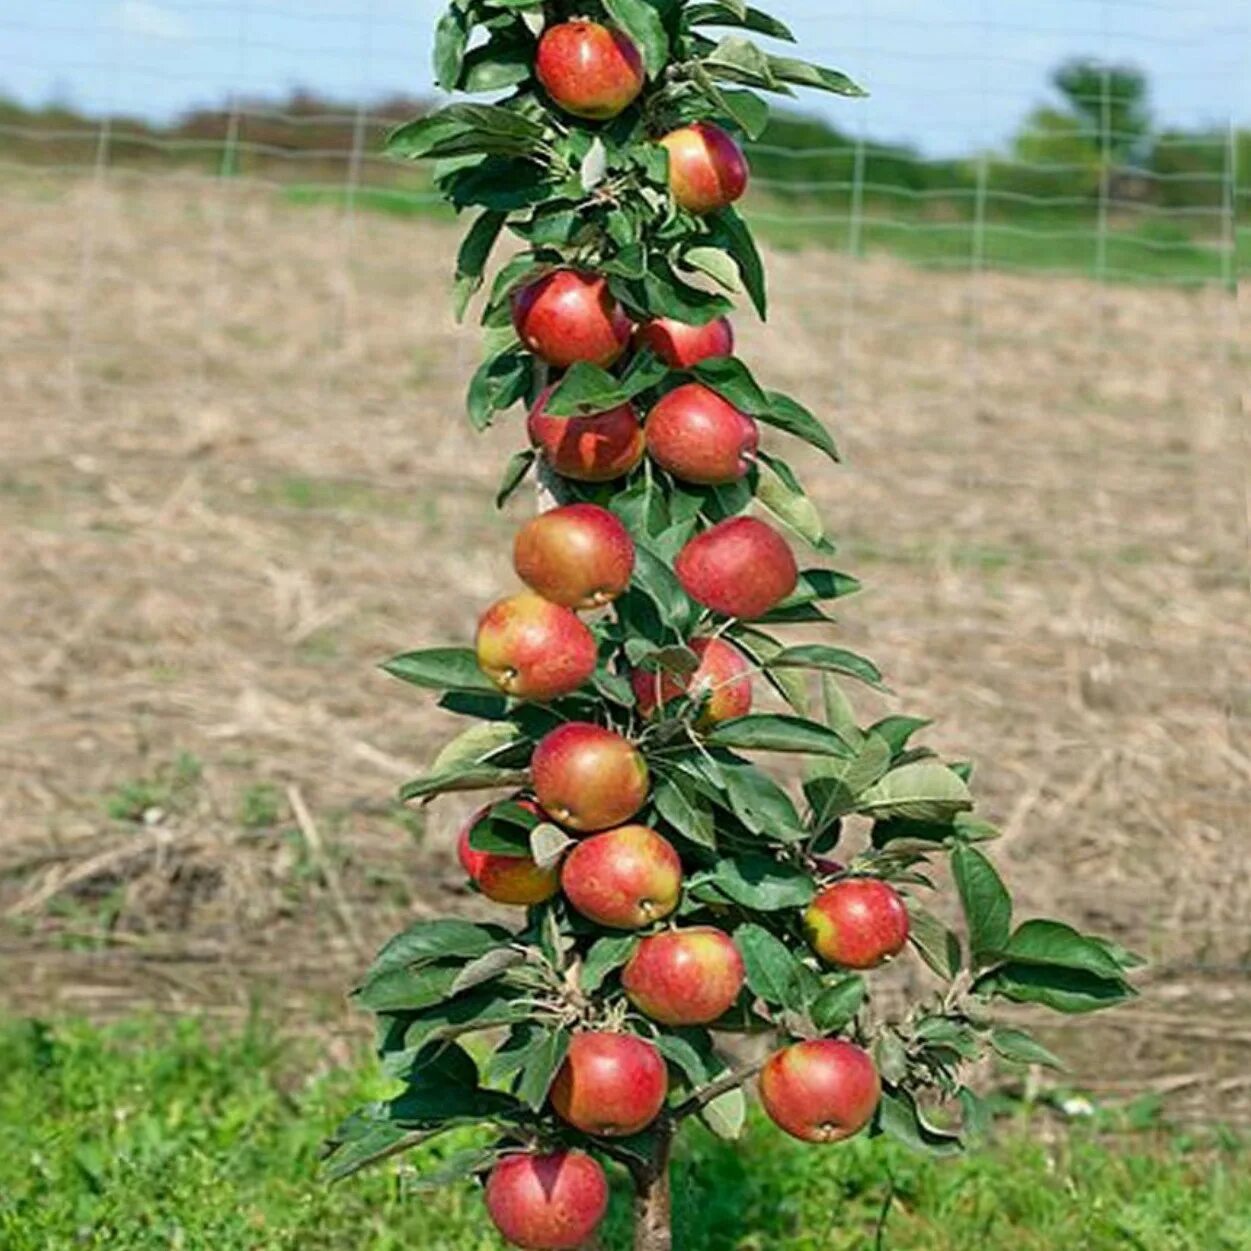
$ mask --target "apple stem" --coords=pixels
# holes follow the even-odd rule
[[[630,1169],[634,1185],[634,1232],[633,1251],[672,1251],[671,1195],[669,1162],[672,1140],[672,1130],[666,1126],[659,1131],[655,1149],[650,1162],[632,1164]]]

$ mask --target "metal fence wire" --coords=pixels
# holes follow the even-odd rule
[[[299,911],[275,902],[292,870],[288,845],[240,827],[236,799],[267,780],[304,787],[341,860],[342,892],[372,938],[416,907],[459,906],[449,851],[454,812],[430,814],[421,843],[402,841],[386,795],[450,730],[447,721],[376,679],[371,663],[415,642],[466,637],[481,606],[508,584],[508,521],[489,514],[494,481],[519,427],[472,437],[459,415],[478,340],[444,311],[456,233],[422,173],[379,155],[386,127],[433,100],[423,62],[440,4],[51,0],[0,20],[6,46],[0,88],[29,98],[60,82],[65,103],[0,107],[0,299],[7,321],[0,403],[0,518],[5,536],[0,667],[9,694],[0,713],[0,906],[29,928],[5,959],[31,995],[80,1008],[139,998],[173,1007],[189,993],[169,970],[193,961],[201,987],[228,1000],[235,968],[284,996],[295,978],[342,984],[358,960],[348,934],[306,942]],[[1022,904],[1109,931],[1152,957],[1142,1004],[1054,1041],[1076,1057],[1074,1080],[1110,1095],[1159,1090],[1177,1113],[1251,1120],[1247,811],[1251,809],[1251,508],[1246,329],[1238,283],[1251,247],[1251,16],[1246,7],[1119,0],[1043,5],[792,2],[778,6],[814,57],[864,78],[873,99],[794,118],[748,150],[756,175],[747,211],[769,250],[774,312],[766,327],[740,320],[742,354],[833,422],[848,458],[844,473],[796,457],[847,566],[867,583],[838,628],[885,666],[902,706],[937,718],[934,746],[980,762],[974,777]],[[203,779],[136,836],[101,815],[120,778],[161,775],[176,751],[204,762]],[[1068,57],[1088,56],[1103,88],[1076,132],[1047,76]],[[1151,83],[1152,126],[1118,129],[1120,68],[1138,62]],[[85,955],[63,939],[84,925],[95,936]]]

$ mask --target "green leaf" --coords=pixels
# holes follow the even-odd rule
[[[768,662],[771,668],[803,668],[843,674],[857,679],[878,690],[887,690],[883,682],[881,672],[873,662],[849,650],[820,644],[805,644],[785,648]]]
[[[846,75],[838,71],[818,66],[792,58],[769,55],[767,59],[770,71],[776,80],[785,83],[793,83],[848,97],[863,97],[868,94]]]
[[[821,1034],[828,1035],[840,1032],[853,1020],[865,1001],[867,990],[863,977],[853,974],[841,979],[821,992],[809,1006],[809,1014],[814,1025]]]
[[[701,62],[707,71],[717,78],[751,87],[760,87],[789,95],[789,91],[776,76],[770,64],[770,57],[751,41],[739,36],[725,36],[701,58]]]
[[[906,903],[910,917],[909,938],[912,945],[928,966],[941,978],[950,982],[960,970],[962,963],[962,955],[959,937],[930,912],[914,900],[908,899]]]
[[[631,395],[617,378],[607,371],[589,362],[579,361],[572,365],[545,402],[544,410],[551,415],[565,417],[601,413],[630,401]]]
[[[484,763],[476,764],[468,763],[415,779],[403,785],[398,793],[402,803],[450,792],[513,787],[525,784],[528,780],[528,774],[526,770],[508,769]]]
[[[828,671],[823,673],[821,682],[823,711],[826,723],[852,747],[857,747],[865,736],[859,728],[854,708],[845,693],[832,675]]]
[[[689,26],[731,26],[745,29],[789,42],[795,42],[795,37],[784,23],[764,12],[744,5],[726,3],[725,0],[708,0],[708,2],[690,5],[686,12],[686,20]]]
[[[498,689],[483,672],[478,664],[474,650],[467,648],[435,648],[398,655],[379,666],[389,674],[413,685],[427,689],[473,691],[495,693]]]
[[[681,255],[681,264],[687,268],[707,276],[724,289],[732,293],[740,289],[739,273],[737,265],[728,253],[718,248],[703,246],[694,246],[686,249]]]
[[[973,801],[966,785],[959,776],[937,761],[925,760],[896,767],[860,796],[856,810],[875,818],[900,817],[916,820],[933,820],[950,819],[957,812],[971,808]]]
[[[392,1076],[404,1074],[429,1044],[459,1037],[464,1034],[511,1024],[529,1019],[533,1014],[533,1007],[522,999],[500,993],[490,986],[476,989],[449,1001],[426,1009],[407,1019],[398,1039],[399,1046],[388,1046],[383,1053],[383,1070]]]
[[[689,1029],[680,1031],[666,1032],[657,1035],[654,1041],[657,1048],[666,1059],[681,1071],[690,1087],[694,1089],[709,1082],[724,1067],[712,1051],[710,1039],[706,1031]],[[699,1038],[701,1046],[695,1045],[691,1038]]]
[[[323,1167],[323,1174],[328,1181],[335,1182],[346,1179],[373,1164],[381,1162],[437,1136],[442,1129],[407,1131],[372,1109],[365,1109],[347,1120],[327,1142],[326,1147],[329,1157]]]
[[[362,1008],[375,1012],[418,1010],[445,1001],[452,993],[452,988],[461,970],[456,964],[427,964],[388,970],[384,973],[368,975],[362,984],[352,994],[353,1001]]]
[[[701,361],[694,365],[690,371],[697,379],[714,390],[728,402],[749,415],[766,411],[769,405],[767,397],[755,380],[748,367],[736,357],[716,357]]]
[[[863,739],[851,758],[839,760],[818,759],[807,767],[804,789],[813,813],[812,825],[815,830],[824,829],[837,819],[855,810],[862,794],[880,778],[889,766],[891,753],[883,740],[871,734]]]
[[[745,288],[761,319],[767,319],[767,298],[766,277],[763,263],[751,232],[741,216],[734,208],[728,207],[721,210],[710,219],[712,238],[732,256],[737,265]]]
[[[586,993],[593,994],[600,989],[608,975],[625,964],[633,954],[639,941],[635,934],[607,936],[597,939],[588,952],[582,964],[579,979],[580,988]]]
[[[454,91],[459,83],[472,24],[462,3],[453,3],[442,16],[436,26],[433,57],[436,85],[446,92]]]
[[[442,1159],[438,1168],[406,1178],[405,1185],[412,1191],[417,1193],[434,1190],[485,1172],[501,1158],[501,1150],[497,1148],[468,1148]]]
[[[699,1118],[712,1133],[723,1140],[732,1141],[738,1139],[742,1134],[746,1122],[747,1106],[745,1094],[741,1088],[734,1088],[719,1095],[700,1110]]]
[[[1024,922],[1012,935],[1002,950],[1003,955],[1017,962],[1081,969],[1100,976],[1119,978],[1123,967],[1098,941],[1081,934],[1070,926],[1056,921],[1035,919]]]
[[[551,868],[558,864],[564,853],[574,842],[560,827],[548,822],[542,822],[530,832],[529,844],[531,857],[541,869]]]
[[[771,475],[761,475],[756,492],[756,498],[770,513],[801,538],[814,546],[820,547],[825,541],[824,523],[818,510],[809,497],[801,491],[793,490],[776,471]],[[762,453],[758,456],[762,464],[771,469],[773,465],[769,456]]]
[[[953,850],[951,859],[953,872],[968,927],[970,945],[975,956],[981,957],[1000,951],[1007,944],[1011,928],[1012,904],[1010,896],[993,865],[982,853],[971,847],[960,845]]]
[[[495,154],[509,156],[533,155],[545,151],[544,128],[540,124],[516,111],[498,105],[457,103],[400,126],[387,137],[385,149],[389,155],[410,159],[426,159],[478,154]]]
[[[1009,962],[982,976],[973,986],[973,993],[984,996],[998,996],[1014,1002],[1037,1004],[1065,1014],[1080,1014],[1115,1006],[1135,997],[1136,991],[1121,979],[1101,977],[1083,970]]]
[[[841,459],[835,442],[823,425],[817,420],[807,408],[782,393],[771,391],[767,393],[770,403],[768,409],[756,414],[758,419],[790,434],[817,448],[837,463]]]
[[[539,1111],[545,1102],[554,1079],[569,1050],[571,1036],[568,1029],[562,1028],[543,1035],[531,1046],[516,1089],[517,1096],[534,1111]]]
[[[509,937],[508,931],[493,925],[483,925],[457,919],[444,919],[416,922],[391,939],[382,947],[367,971],[364,982],[391,971],[449,958],[474,959],[497,947]]]
[[[706,741],[711,745],[744,750],[776,751],[846,757],[850,754],[847,744],[835,733],[819,723],[782,714],[755,714],[732,719],[721,723],[708,735]]]
[[[780,939],[757,924],[750,923],[741,926],[735,931],[734,940],[743,958],[747,984],[753,993],[767,1003],[797,1011],[804,1007],[799,992],[799,961]]]
[[[779,862],[761,854],[747,853],[718,860],[713,868],[694,875],[690,880],[691,890],[699,896],[698,887],[708,884],[733,901],[747,908],[759,911],[775,911],[806,906],[815,895],[815,885],[808,873],[796,866]]]
[[[632,582],[656,607],[664,624],[681,634],[685,633],[691,621],[693,605],[673,571],[644,545],[638,542]]]
[[[456,995],[474,987],[490,981],[526,961],[525,953],[512,946],[500,946],[484,954],[461,968],[451,986],[449,994]]]
[[[495,92],[527,81],[533,76],[534,46],[532,41],[509,35],[493,39],[469,51],[465,58],[459,89],[468,93]]]
[[[989,1037],[991,1045],[997,1054],[1011,1062],[1031,1065],[1036,1064],[1062,1071],[1065,1067],[1062,1061],[1025,1031],[1001,1026],[991,1029]]]
[[[790,797],[773,779],[751,764],[731,759],[718,761],[720,774],[731,811],[754,833],[775,842],[792,843],[805,841],[808,834]]]
[[[481,287],[484,270],[492,250],[507,219],[507,213],[488,210],[478,216],[465,237],[459,250],[456,266],[454,307],[456,320],[461,321],[470,298]]]
[[[928,719],[897,715],[885,718],[870,727],[871,731],[877,733],[890,744],[893,755],[900,755],[904,750],[908,741],[913,734],[931,724]]]
[[[501,510],[524,481],[530,472],[537,459],[537,453],[531,449],[525,449],[514,454],[510,459],[501,480],[495,501],[496,507]]]
[[[962,1151],[959,1136],[936,1129],[924,1121],[912,1095],[903,1089],[883,1090],[875,1122],[878,1130],[915,1150],[938,1156],[952,1156]]]
[[[496,412],[510,408],[526,397],[532,377],[532,364],[526,355],[515,351],[507,351],[482,362],[470,382],[467,399],[467,406],[471,424],[480,432],[490,426]]]
[[[714,821],[712,813],[688,779],[678,773],[658,775],[652,799],[660,816],[682,835],[697,844],[712,849],[716,846]]]
[[[603,0],[604,8],[617,24],[639,48],[648,77],[656,78],[664,69],[669,57],[669,39],[657,8],[646,0]]]
[[[483,764],[496,753],[516,744],[522,739],[522,732],[518,726],[510,722],[497,721],[486,724],[478,724],[469,727],[443,746],[432,763],[432,772],[436,774],[469,765]]]
[[[769,119],[769,111],[767,103],[750,90],[734,90],[722,88],[718,92],[719,101],[730,117],[743,131],[749,139],[754,141],[760,139],[767,127]]]

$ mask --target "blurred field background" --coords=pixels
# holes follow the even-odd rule
[[[463,391],[478,354],[475,333],[452,325],[445,289],[458,234],[418,173],[376,156],[384,129],[431,98],[220,93],[226,103],[156,119],[29,102],[0,106],[0,681],[0,1008],[11,1015],[108,1019],[148,1010],[241,1024],[258,1004],[284,1031],[327,1039],[329,1057],[347,1057],[363,1030],[342,997],[370,950],[408,917],[482,908],[464,889],[450,847],[462,805],[404,812],[390,798],[456,724],[373,666],[406,646],[467,640],[481,608],[511,585],[509,538],[528,501],[499,516],[490,502],[503,463],[523,435],[516,419],[477,439],[463,420]],[[1244,847],[1251,788],[1249,335],[1243,275],[1251,261],[1251,133],[1215,71],[1210,127],[1179,129],[1154,111],[1151,77],[1095,57],[1067,89],[1027,53],[1000,72],[1032,75],[1039,103],[994,144],[940,157],[868,134],[849,103],[831,117],[785,114],[750,155],[758,179],[747,211],[767,242],[775,311],[767,327],[739,318],[741,348],[760,373],[829,419],[849,461],[842,473],[796,454],[850,570],[867,586],[842,612],[842,636],[881,663],[899,700],[861,699],[866,718],[896,708],[937,718],[933,744],[979,763],[974,782],[988,816],[1006,828],[999,854],[1026,912],[1044,910],[1117,937],[1152,959],[1138,1006],[1044,1035],[1075,1063],[1065,1082],[1112,1101],[1148,1094],[1173,1118],[1251,1123],[1251,862]],[[942,91],[965,91],[976,116],[996,109],[972,30],[963,65],[946,68]],[[344,14],[312,29],[370,65],[389,37]],[[925,89],[905,61],[895,83],[867,85],[924,109]],[[1102,5],[1124,35],[1150,6]],[[832,14],[821,40],[854,73],[856,39],[841,53]],[[264,60],[266,49],[230,34],[231,57]],[[120,58],[117,75],[151,72]]]

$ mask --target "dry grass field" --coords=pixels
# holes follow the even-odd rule
[[[510,584],[508,536],[528,500],[497,516],[489,500],[521,423],[475,438],[461,413],[477,339],[451,323],[444,286],[457,234],[446,226],[291,205],[248,185],[114,175],[101,185],[45,173],[6,183],[0,210],[0,1002],[13,1010],[106,1015],[136,1006],[234,1015],[259,994],[299,1029],[313,1016],[347,1029],[340,996],[367,949],[410,915],[479,906],[461,887],[450,844],[462,805],[405,814],[390,798],[456,723],[373,666],[399,648],[468,639],[479,609]],[[1007,830],[999,853],[1026,910],[1044,909],[1119,936],[1153,958],[1141,1004],[1084,1029],[1075,1080],[1111,1093],[1157,1088],[1182,1108],[1251,1116],[1251,860],[1245,849],[1251,790],[1251,668],[1246,429],[1236,388],[1249,359],[1235,301],[1221,294],[1000,275],[942,275],[815,251],[771,255],[774,315],[766,328],[740,320],[742,350],[763,377],[829,417],[848,459],[842,473],[796,452],[850,570],[867,586],[842,612],[842,637],[880,662],[906,710],[938,718],[931,742],[981,763],[974,780],[987,813]]]

